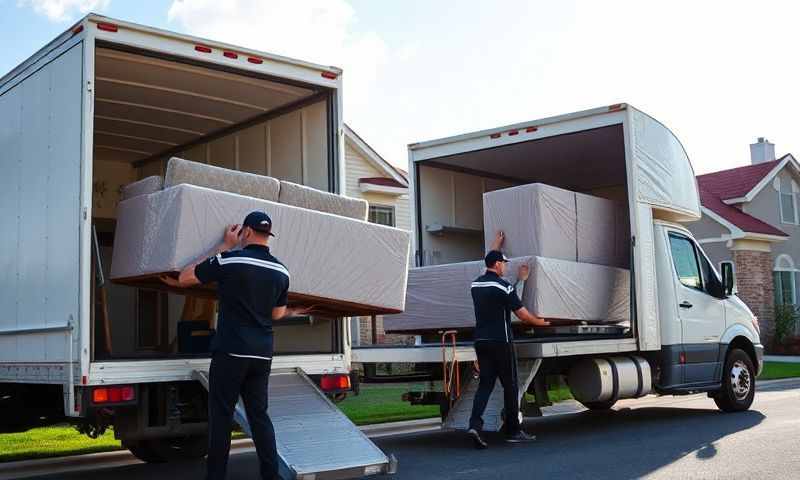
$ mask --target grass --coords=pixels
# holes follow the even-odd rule
[[[765,362],[764,368],[761,374],[758,379],[765,380],[800,377],[800,363]]]
[[[83,454],[119,450],[121,446],[119,441],[115,439],[112,430],[108,431],[98,439],[91,439],[77,432],[73,427],[66,425],[37,428],[21,433],[0,434],[0,462]]]
[[[0,462],[83,454],[117,450],[121,448],[120,442],[114,439],[111,429],[98,439],[91,439],[80,434],[72,427],[67,425],[61,425],[34,429],[22,433],[0,434]],[[429,384],[420,383],[416,384],[403,384],[363,385],[360,396],[351,395],[337,405],[356,425],[361,425],[437,417],[439,413],[439,405],[412,406],[401,399],[402,394],[410,390],[425,390]],[[790,363],[766,362],[760,380],[800,377],[800,364]],[[550,383],[549,394],[550,400],[554,403],[572,398],[568,387],[554,379]],[[245,437],[241,432],[234,432],[234,438]]]

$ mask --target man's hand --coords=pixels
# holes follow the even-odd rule
[[[226,251],[235,248],[239,243],[242,226],[237,224],[227,225],[224,235],[223,245]]]
[[[298,317],[311,315],[317,308],[317,306],[313,305],[308,307],[296,308],[287,308],[286,316],[293,317]]]
[[[526,264],[524,264],[520,266],[518,270],[517,281],[527,281],[529,277],[530,271],[530,267]]]
[[[491,246],[490,250],[495,250],[499,251],[501,249],[505,239],[505,235],[503,231],[497,231],[495,237],[495,238]]]
[[[167,285],[171,287],[177,288],[181,288],[181,285],[178,279],[168,275],[160,275],[160,280]]]

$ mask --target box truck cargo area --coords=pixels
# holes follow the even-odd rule
[[[95,53],[92,218],[97,234],[101,262],[105,279],[109,278],[117,207],[123,185],[154,175],[164,176],[167,161],[172,155],[230,169],[262,174],[328,191],[335,187],[329,119],[332,90],[201,63],[99,41]],[[93,354],[95,359],[166,358],[187,355],[208,355],[209,328],[213,328],[215,302],[177,295],[107,283],[93,289]],[[314,318],[276,325],[276,354],[321,354],[340,353],[338,319]]]

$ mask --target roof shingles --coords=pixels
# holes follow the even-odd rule
[[[782,158],[777,160],[725,170],[697,176],[700,198],[702,206],[710,210],[735,226],[745,232],[787,237],[787,234],[775,227],[744,212],[738,208],[724,203],[724,200],[744,197],[767,175],[784,159]]]

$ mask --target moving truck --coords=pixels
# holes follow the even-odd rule
[[[700,219],[701,211],[697,185],[691,163],[681,143],[666,126],[628,104],[616,105],[414,144],[408,147],[414,224],[414,247],[418,266],[480,260],[484,254],[482,199],[484,193],[517,185],[540,183],[616,201],[630,229],[625,234],[630,253],[622,266],[630,271],[630,325],[584,325],[516,331],[515,346],[519,361],[520,399],[527,389],[545,403],[540,381],[547,375],[565,375],[574,397],[591,409],[609,409],[618,399],[644,396],[649,393],[682,394],[706,391],[723,411],[747,410],[753,399],[756,377],[762,367],[763,352],[757,319],[734,293],[734,273],[723,266],[721,277],[684,224]],[[416,330],[422,341],[411,347],[378,346],[354,349],[354,360],[370,365],[379,362],[410,362],[431,367],[427,370],[444,379],[444,390],[437,392],[410,392],[407,398],[416,403],[441,403],[445,426],[465,429],[476,381],[470,381],[473,353],[470,331],[440,332],[446,325],[431,324],[428,332]],[[387,330],[403,331],[386,316]],[[503,396],[494,395],[496,414]]]
[[[0,80],[0,263],[0,430],[15,431],[67,419],[85,433],[96,437],[112,424],[116,435],[138,458],[154,462],[203,457],[207,447],[207,349],[181,348],[182,343],[202,342],[193,330],[180,339],[179,325],[186,316],[213,317],[213,304],[189,305],[183,296],[106,282],[114,247],[115,211],[122,186],[152,175],[162,175],[167,160],[173,156],[269,176],[336,193],[344,191],[342,70],[89,14]],[[284,477],[342,478],[387,472],[391,463],[330,401],[351,389],[350,337],[343,318],[300,318],[276,325],[276,352],[271,383],[270,412],[276,427]],[[297,433],[298,420],[308,427]],[[240,410],[236,419],[247,424]]]

